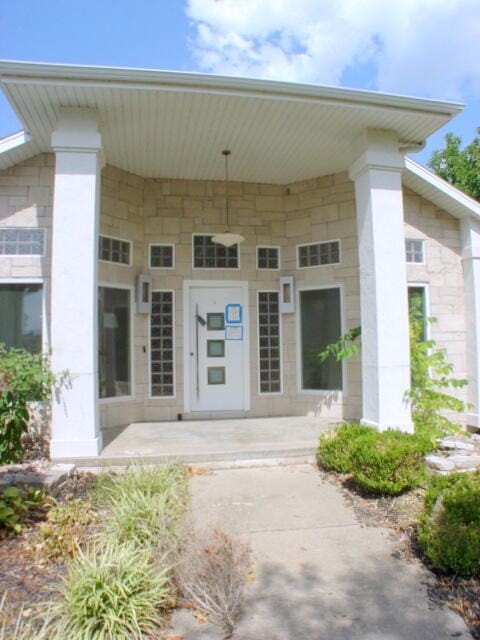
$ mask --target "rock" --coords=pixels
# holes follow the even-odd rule
[[[468,455],[450,455],[448,459],[454,464],[455,468],[459,470],[474,469],[480,467],[480,455]]]
[[[450,458],[446,458],[438,455],[430,454],[425,457],[426,462],[429,467],[442,472],[449,472],[455,470],[455,464]]]
[[[458,450],[463,450],[468,452],[472,452],[475,450],[475,446],[472,442],[467,442],[464,440],[450,437],[442,439],[439,444],[440,448]]]
[[[75,465],[71,464],[52,464],[51,466],[47,466],[33,470],[27,466],[26,467],[10,468],[8,473],[2,473],[0,476],[0,491],[7,486],[11,485],[18,486],[30,486],[38,488],[44,488],[50,493],[54,494],[56,488],[71,476],[75,469]]]

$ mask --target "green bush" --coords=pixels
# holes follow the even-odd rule
[[[321,435],[319,441],[319,446],[317,452],[317,458],[322,467],[326,469],[336,471],[340,473],[348,473],[352,471],[350,456],[352,446],[358,437],[368,433],[374,431],[371,427],[367,427],[356,423],[351,424],[345,423],[336,429]]]
[[[80,551],[70,566],[68,574],[59,588],[60,597],[53,607],[52,640],[59,640],[129,640],[142,639],[153,633],[157,625],[161,620],[161,609],[166,607],[169,601],[169,593],[165,567],[159,567],[153,560],[152,556],[143,549],[130,544],[124,545],[110,543],[100,548],[91,550],[87,553]]]
[[[382,432],[371,430],[356,438],[351,447],[349,456],[354,482],[363,488],[376,494],[397,495],[406,490],[420,485],[425,477],[425,469],[424,456],[432,447],[431,439],[393,430],[389,430]]]
[[[425,497],[424,510],[420,525],[418,538],[425,553],[436,568],[447,573],[452,573],[468,577],[480,577],[480,470],[474,473],[458,473],[443,477],[437,477],[433,479]]]
[[[6,529],[18,533],[22,530],[21,521],[28,513],[28,512],[36,507],[44,500],[45,494],[43,490],[30,487],[25,490],[12,486],[7,486],[0,494],[0,529]]]

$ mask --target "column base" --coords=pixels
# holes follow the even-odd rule
[[[472,427],[476,429],[480,429],[480,415],[478,414],[472,413],[468,413],[466,416],[466,422],[467,426]]]
[[[413,422],[399,423],[381,423],[366,419],[361,419],[360,424],[365,426],[372,427],[381,432],[389,429],[401,431],[412,434],[414,433],[414,426]]]
[[[94,439],[84,440],[51,440],[50,445],[50,455],[53,460],[68,458],[68,459],[80,457],[98,457],[99,454],[102,448],[102,436],[100,435]]]

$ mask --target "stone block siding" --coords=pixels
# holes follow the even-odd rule
[[[225,229],[224,182],[146,179],[107,165],[102,172],[100,233],[132,241],[132,266],[99,263],[99,282],[129,285],[134,290],[136,275],[151,272],[154,289],[171,289],[175,291],[176,397],[171,399],[153,399],[149,397],[149,324],[146,316],[134,314],[134,399],[101,401],[101,424],[105,427],[141,420],[175,419],[183,410],[183,279],[248,280],[250,284],[250,346],[252,415],[318,414],[332,419],[357,418],[361,413],[361,374],[359,358],[353,359],[346,364],[346,385],[343,393],[299,393],[297,389],[297,313],[282,316],[283,393],[278,395],[258,395],[257,290],[277,290],[280,275],[295,275],[295,288],[342,285],[344,330],[360,324],[360,312],[354,188],[346,172],[282,186],[232,182],[230,190],[230,226],[247,238],[240,248],[240,270],[193,270],[192,265],[192,233],[217,233]],[[426,239],[426,265],[408,265],[408,282],[429,284],[430,314],[439,318],[439,323],[432,328],[432,337],[445,347],[458,375],[465,375],[465,329],[462,268],[460,257],[460,237],[458,221],[411,191],[405,190],[406,237]],[[47,229],[47,256],[43,258],[0,258],[0,278],[42,277],[49,281],[54,163],[54,154],[43,154],[0,173],[0,226],[40,226]],[[341,265],[297,269],[296,248],[298,244],[336,239],[341,241]],[[171,243],[175,245],[175,270],[148,269],[149,243]],[[281,247],[281,270],[256,270],[256,245],[272,245]]]

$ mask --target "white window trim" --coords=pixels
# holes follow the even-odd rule
[[[420,238],[405,237],[405,256],[406,264],[411,265],[426,265],[425,244],[425,239]],[[409,261],[407,258],[407,243],[408,241],[420,242],[422,247],[422,261],[419,262],[415,261]]]
[[[342,261],[342,250],[341,239],[333,239],[325,240],[307,243],[303,243],[296,245],[296,268],[301,270],[308,269],[318,268],[322,268],[341,265]],[[339,261],[326,264],[315,265],[305,266],[300,266],[299,253],[299,248],[304,247],[325,244],[335,243],[337,241],[339,248]]]
[[[279,310],[279,338],[280,360],[280,390],[277,392],[261,392],[260,367],[260,342],[259,319],[259,299],[260,293],[277,293],[279,300],[279,308],[280,306],[280,295],[278,289],[262,289],[257,291],[256,327],[257,329],[257,361],[258,367],[257,371],[258,383],[258,395],[262,397],[275,396],[283,395],[284,391],[283,378],[283,331],[283,314],[280,313],[280,307]]]
[[[423,281],[410,281],[410,279],[407,283],[407,297],[408,295],[408,288],[423,288],[424,290],[425,309],[426,327],[425,336],[427,340],[431,340],[431,323],[428,322],[428,318],[431,317],[430,308],[430,283]]]
[[[106,264],[119,266],[124,267],[131,267],[133,263],[133,243],[131,240],[124,238],[113,236],[103,233],[98,233],[98,241],[102,237],[123,242],[130,244],[129,257],[129,263],[127,264],[120,262],[116,262],[108,260],[104,260],[99,257],[99,262]]]
[[[244,345],[244,407],[243,412],[249,411],[251,407],[250,378],[250,354],[249,299],[249,285],[248,281],[225,280],[184,280],[183,285],[183,345],[184,385],[184,413],[191,413],[190,390],[190,303],[191,289],[198,287],[212,288],[219,287],[223,288],[227,287],[237,287],[242,288],[244,329],[243,337]]]
[[[41,277],[21,278],[10,277],[8,278],[0,278],[0,285],[5,284],[42,284],[42,353],[47,354],[50,348],[49,325],[47,316],[48,308],[48,303],[47,305],[49,291],[48,290],[49,280]]]
[[[135,316],[134,312],[135,300],[135,287],[131,285],[113,282],[108,282],[102,281],[97,283],[97,297],[99,287],[128,290],[130,291],[130,297],[129,301],[130,305],[130,386],[131,392],[129,395],[104,398],[97,397],[100,405],[125,402],[134,400],[136,396],[135,377],[135,346],[134,342],[135,336],[134,326]],[[98,362],[98,353],[96,354],[97,362],[97,371],[99,371]],[[98,320],[97,322],[97,345],[98,343]]]
[[[13,230],[17,231],[22,230],[28,230],[43,231],[43,253],[39,254],[0,254],[0,259],[4,259],[31,258],[45,258],[47,254],[47,242],[48,236],[46,227],[32,227],[20,226],[22,227],[15,226],[13,227],[10,226],[6,227],[1,227],[1,230]]]
[[[217,232],[212,232],[204,233],[196,232],[192,234],[191,246],[192,264],[192,270],[197,271],[215,271],[213,272],[224,270],[228,272],[233,272],[241,270],[241,244],[238,244],[238,263],[237,267],[195,267],[194,262],[195,262],[194,249],[194,237],[201,237],[206,236],[213,237]]]
[[[156,270],[175,270],[175,262],[176,258],[175,251],[175,244],[171,243],[153,242],[148,244],[148,248],[149,246],[148,259],[149,269]],[[151,249],[155,246],[172,247],[172,267],[156,267],[152,266],[151,261]],[[167,291],[166,289],[163,291]]]
[[[344,287],[343,283],[333,283],[324,285],[301,286],[297,287],[296,296],[296,307],[298,311],[296,314],[296,351],[297,385],[297,392],[301,394],[321,396],[336,395],[339,400],[348,395],[348,388],[346,374],[346,361],[342,360],[341,364],[342,368],[342,389],[303,389],[302,384],[302,347],[300,293],[303,291],[312,290],[339,289],[340,307],[340,327],[341,335],[344,335],[346,331],[345,326],[345,300]]]
[[[277,245],[266,245],[262,244],[256,246],[256,269],[262,271],[277,271],[281,270],[281,247]],[[276,249],[278,253],[278,267],[273,268],[269,267],[258,267],[258,249]]]
[[[173,395],[169,396],[153,396],[152,391],[152,368],[151,353],[152,349],[151,344],[152,339],[151,332],[151,324],[152,314],[150,310],[148,323],[149,339],[148,363],[149,381],[149,400],[156,401],[160,400],[165,401],[175,400],[177,395],[176,392],[176,365],[177,361],[176,354],[176,308],[175,304],[176,300],[175,290],[166,288],[157,288],[152,290],[152,294],[156,292],[172,292],[172,338],[173,360]]]

